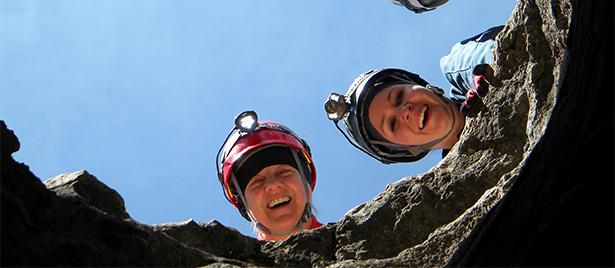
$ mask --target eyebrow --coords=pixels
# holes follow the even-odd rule
[[[252,177],[246,186],[246,187],[251,185],[257,182],[262,180],[263,176],[256,175]]]

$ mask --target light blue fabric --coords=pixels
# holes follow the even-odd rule
[[[465,94],[471,89],[475,87],[473,73],[475,66],[482,64],[490,64],[493,60],[493,48],[496,36],[504,26],[498,26],[489,29],[479,34],[462,41],[454,45],[449,54],[441,58],[440,65],[442,72],[452,86],[449,93],[449,97],[457,103],[462,103],[465,99]]]

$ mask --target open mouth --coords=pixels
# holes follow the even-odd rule
[[[425,105],[421,108],[421,111],[419,117],[419,130],[425,129],[424,128],[428,118],[428,107],[429,106]]]
[[[290,197],[286,196],[282,197],[276,198],[268,203],[267,206],[270,209],[274,209],[279,208],[286,205],[290,203],[291,199]]]

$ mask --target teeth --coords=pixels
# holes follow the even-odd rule
[[[290,197],[286,196],[284,197],[277,198],[271,201],[267,206],[268,208],[272,208],[280,204],[290,201]]]
[[[419,129],[421,129],[422,130],[424,126],[425,113],[427,109],[427,105],[423,106],[420,114],[419,123]]]

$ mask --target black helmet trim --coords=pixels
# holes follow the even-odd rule
[[[228,201],[238,209],[240,213],[246,220],[251,221],[249,213],[247,213],[245,204],[246,204],[241,188],[237,180],[235,166],[250,158],[253,154],[270,146],[280,146],[289,148],[293,155],[296,168],[303,174],[302,181],[308,184],[305,191],[314,189],[316,181],[316,172],[314,163],[311,154],[311,149],[305,140],[301,138],[286,126],[276,122],[270,121],[258,121],[255,111],[244,111],[235,117],[235,127],[232,128],[219,149],[216,158],[216,170],[217,176],[221,184],[224,196]],[[296,155],[300,155],[298,162]],[[242,117],[251,117],[246,119]]]
[[[241,130],[235,127],[230,131],[224,142],[218,151],[216,162],[216,166],[218,178],[222,182],[223,163],[226,158],[239,139],[249,134],[249,133]],[[250,133],[254,132],[262,129],[266,129],[279,131],[290,135],[297,139],[305,149],[311,158],[311,149],[305,140],[299,137],[297,134],[287,127],[281,124],[275,123],[268,121],[259,121],[256,126]]]
[[[241,161],[235,162],[233,169],[234,174],[242,191],[244,191],[252,178],[256,175],[263,169],[270,166],[283,164],[288,165],[298,170],[300,167],[294,159],[291,152],[292,149],[287,146],[273,144],[264,148],[262,148],[255,151],[250,155]]]
[[[247,208],[247,202],[235,175],[234,170],[231,175],[231,180],[238,197],[237,207],[240,213],[245,219],[254,223],[255,227],[263,233],[277,235],[285,235],[297,230],[302,230],[304,223],[308,221],[312,216],[312,207],[308,197],[311,189],[311,185],[310,181],[311,175],[305,172],[312,172],[306,164],[304,159],[298,156],[298,153],[296,149],[289,148],[293,156],[294,160],[297,164],[303,164],[302,168],[298,168],[305,194],[306,202],[304,209],[297,223],[292,227],[287,230],[275,231],[277,230],[271,230],[258,221]]]
[[[280,144],[270,144],[251,152],[236,163],[236,167],[233,167],[231,173],[231,182],[234,187],[229,187],[235,196],[239,197],[237,200],[237,207],[241,215],[248,221],[254,221],[248,213],[244,194],[244,190],[247,184],[242,187],[242,183],[240,183],[236,172],[243,164],[261,151],[274,147],[283,147],[289,149],[289,150],[293,157],[294,165],[290,165],[298,170],[301,176],[302,182],[307,185],[306,191],[308,190],[312,190],[313,171],[310,167],[310,160],[299,150]],[[297,153],[303,155],[303,157],[297,157]]]

